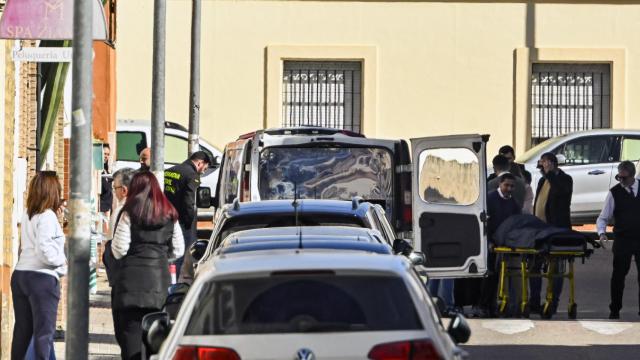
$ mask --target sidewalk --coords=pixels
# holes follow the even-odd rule
[[[110,302],[110,289],[108,285],[105,273],[99,272],[97,284],[98,288],[98,294],[90,296],[90,303],[89,336],[90,340],[89,349],[89,359],[96,360],[103,360],[120,359],[120,349],[117,344],[114,334]],[[56,340],[55,345],[56,358],[60,360],[65,358],[65,345],[64,340]]]

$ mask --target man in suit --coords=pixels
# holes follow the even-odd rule
[[[625,278],[630,268],[632,257],[635,257],[636,266],[638,270],[638,279],[640,283],[640,223],[638,215],[640,214],[640,183],[635,177],[636,169],[633,163],[629,161],[624,161],[619,164],[616,179],[619,183],[610,189],[605,200],[605,204],[597,221],[597,230],[602,244],[607,242],[606,228],[610,219],[614,219],[614,227],[615,241],[613,245],[613,269],[610,286],[611,302],[609,319],[619,319],[625,284]]]
[[[515,163],[515,151],[513,147],[509,145],[504,145],[499,149],[498,154],[503,156],[508,159],[509,165],[508,171],[517,177],[524,179],[524,166],[519,164]],[[495,179],[499,176],[498,171],[494,169],[494,173],[490,174],[488,178],[488,181]]]
[[[558,161],[555,154],[550,152],[542,155],[538,165],[541,170],[542,176],[538,183],[534,205],[534,215],[549,224],[558,227],[571,229],[570,207],[573,189],[573,181],[571,177],[558,168]],[[541,310],[540,302],[541,278],[537,277],[530,277],[530,304],[532,313]],[[550,314],[554,314],[558,305],[558,300],[562,290],[563,282],[563,277],[553,279],[553,298],[551,304],[551,310]],[[532,273],[541,273],[542,262],[537,262],[533,266]],[[558,268],[558,263],[553,263],[549,266],[553,268]]]
[[[490,191],[487,197],[487,205],[488,221],[487,232],[489,245],[488,248],[492,249],[494,241],[493,236],[498,228],[505,220],[511,216],[521,214],[522,208],[515,200],[514,194],[517,178],[512,174],[508,172],[504,172],[497,178],[499,182],[499,187],[495,190],[488,190]],[[482,282],[482,288],[480,301],[480,305],[484,315],[490,317],[494,317],[496,306],[496,298],[498,283],[498,276],[496,271],[496,256],[494,252],[490,250],[487,265],[489,269],[489,275]]]
[[[498,155],[493,158],[492,162],[494,170],[498,177],[488,181],[487,188],[487,192],[490,193],[497,190],[500,184],[500,177],[505,174],[510,173],[510,169],[511,165],[506,157],[502,155]],[[514,181],[513,198],[520,208],[523,209],[525,200],[526,190],[526,184],[523,179],[516,177],[515,176]]]

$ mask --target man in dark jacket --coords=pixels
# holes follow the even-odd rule
[[[552,153],[546,153],[541,156],[539,163],[543,177],[538,182],[534,206],[534,215],[549,224],[563,228],[571,228],[570,208],[573,189],[573,181],[571,177],[558,168],[558,161],[556,155]],[[531,291],[530,298],[531,311],[541,311],[540,302],[541,277],[530,277],[530,284]],[[553,299],[551,305],[550,314],[554,314],[558,305],[558,301],[563,285],[563,277],[558,277],[553,279]],[[539,273],[542,265],[541,262],[537,262],[532,270],[533,273]],[[552,269],[558,267],[558,263],[549,264]]]
[[[625,278],[630,268],[632,257],[635,257],[636,266],[638,270],[638,279],[640,283],[640,223],[639,219],[640,209],[640,183],[635,177],[636,169],[633,163],[629,161],[624,161],[619,164],[616,179],[620,183],[610,189],[605,200],[605,204],[597,221],[597,230],[602,244],[607,242],[606,228],[610,219],[614,219],[614,227],[615,241],[613,245],[613,269],[610,286],[611,302],[609,319],[619,319],[625,284]]]
[[[179,221],[185,242],[185,249],[188,251],[190,245],[196,240],[197,224],[197,211],[195,203],[196,197],[196,191],[200,184],[200,175],[204,173],[208,168],[211,162],[208,155],[202,151],[196,151],[188,159],[182,163],[165,170],[164,175],[165,188],[164,193],[176,209],[179,215]],[[176,261],[177,277],[179,273],[182,263],[182,257]]]
[[[498,155],[493,158],[492,162],[495,173],[497,177],[487,182],[487,192],[490,193],[497,190],[501,182],[501,175],[509,173],[514,175],[514,181],[513,198],[520,207],[522,209],[525,203],[526,187],[525,181],[510,172],[511,165],[506,157],[502,155]]]
[[[513,196],[517,178],[512,174],[507,172],[499,176],[499,186],[496,190],[489,193],[487,199],[488,227],[487,232],[489,245],[489,249],[492,249],[494,243],[493,236],[498,228],[505,220],[513,215],[521,214],[521,206],[518,205]],[[487,265],[490,270],[489,275],[483,280],[481,296],[481,307],[486,316],[494,316],[498,279],[497,274],[495,270],[496,266],[496,257],[494,252],[490,250]]]

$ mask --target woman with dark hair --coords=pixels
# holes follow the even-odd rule
[[[146,170],[136,174],[131,181],[128,197],[116,222],[114,236],[111,247],[113,255],[118,260],[116,276],[112,290],[112,306],[115,334],[120,347],[123,360],[141,359],[141,323],[143,316],[149,313],[159,311],[162,307],[167,295],[167,290],[170,285],[169,258],[181,257],[184,252],[184,240],[178,221],[178,215],[175,209],[164,195],[154,175]]]
[[[60,291],[59,278],[67,273],[67,262],[64,250],[65,237],[58,219],[63,209],[60,197],[61,187],[56,172],[44,171],[35,175],[29,185],[26,211],[21,220],[21,240],[20,253],[16,267],[11,278],[11,287],[15,318],[11,355],[11,360],[24,359],[32,337],[36,359],[49,359],[52,349]]]

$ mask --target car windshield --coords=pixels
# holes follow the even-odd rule
[[[300,199],[323,199],[350,200],[356,195],[372,202],[379,203],[389,210],[392,203],[392,188],[393,166],[391,153],[387,150],[378,148],[329,146],[327,147],[272,147],[266,148],[261,152],[259,168],[259,190],[261,200],[292,199],[296,190]]]
[[[336,275],[328,271],[307,273],[275,273],[268,277],[250,278],[216,281],[205,284],[196,301],[185,335],[222,335],[288,333],[415,330],[423,328],[410,295],[402,279],[392,275]]]
[[[222,228],[215,240],[217,245],[217,243],[231,234],[240,231],[265,228],[284,227],[297,226],[337,226],[366,227],[362,219],[351,215],[324,214],[308,213],[298,214],[297,224],[296,218],[294,213],[266,213],[264,214],[245,216],[236,216],[229,219],[223,223]]]
[[[564,139],[566,135],[561,135],[556,137],[550,138],[535,146],[524,153],[516,159],[516,162],[523,164],[527,163],[534,157],[538,157],[542,154],[539,154],[540,150],[549,146],[560,142]]]

